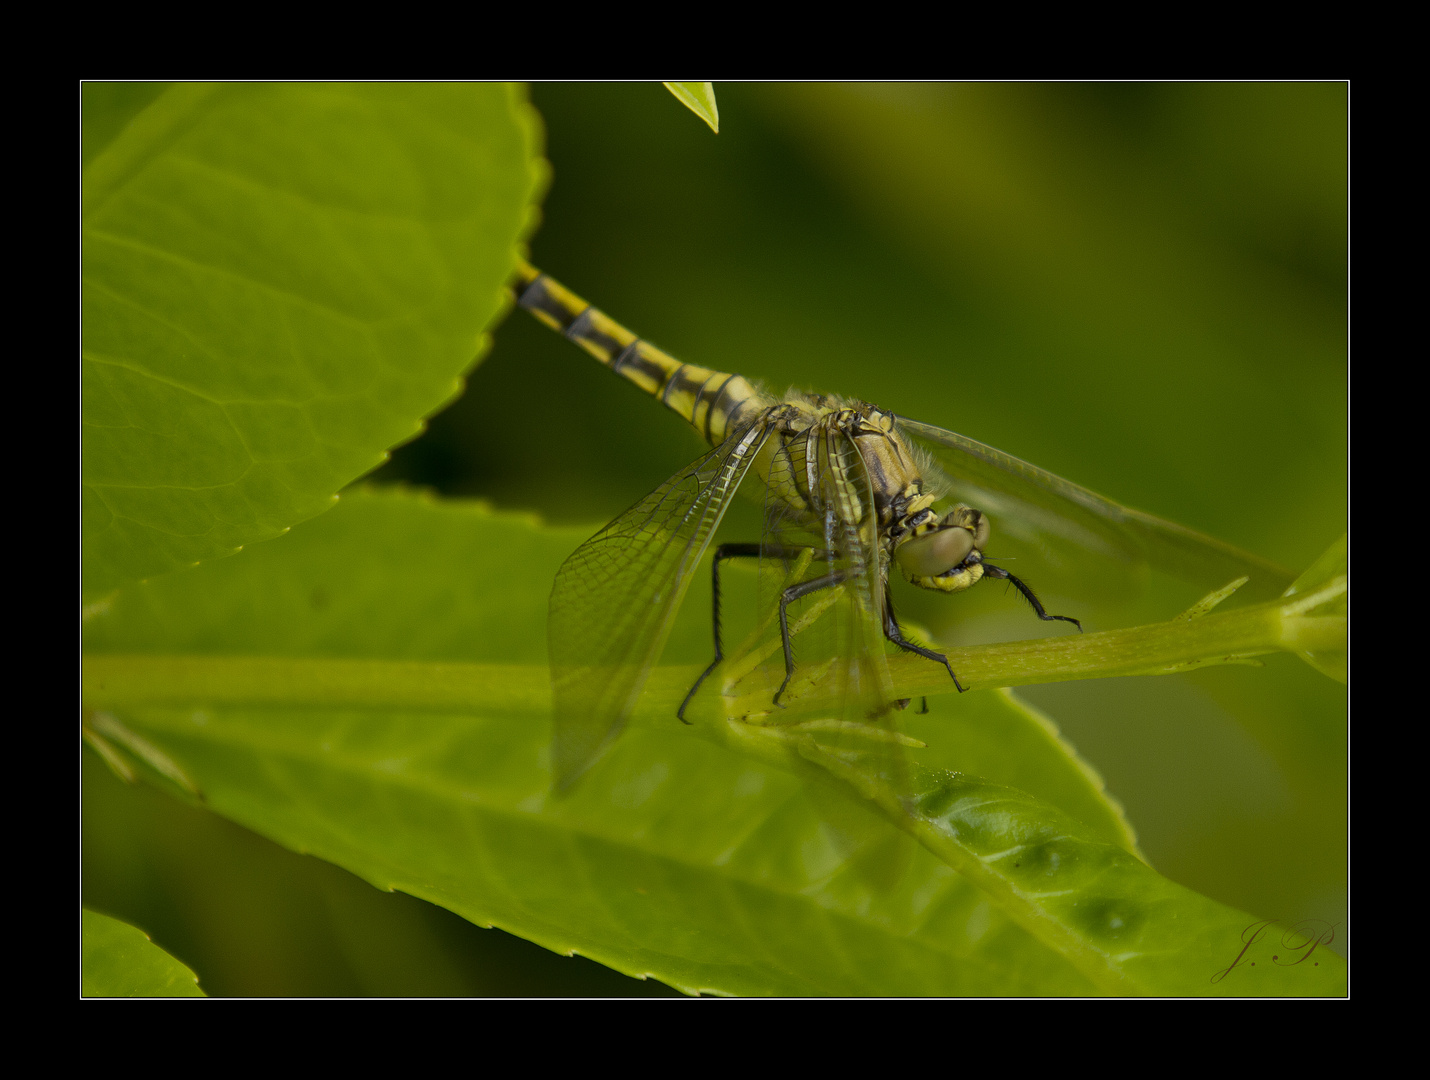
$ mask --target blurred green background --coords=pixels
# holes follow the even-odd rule
[[[1347,88],[1341,84],[1117,84],[716,85],[722,128],[718,137],[657,84],[536,84],[531,98],[545,120],[553,177],[531,261],[678,358],[765,381],[856,396],[988,442],[1119,500],[1194,526],[1300,571],[1347,528]],[[333,867],[283,851],[233,826],[86,768],[85,896],[98,908],[134,922],[198,972],[208,993],[646,993],[660,989],[469,924],[410,898],[380,894]],[[1329,919],[1346,947],[1346,690],[1286,655],[1261,668],[1220,668],[1169,678],[1077,683],[1027,689],[1124,801],[1151,863],[1170,878],[1262,917]],[[536,511],[551,522],[602,524],[687,462],[700,447],[683,423],[519,311],[509,317],[462,397],[372,477]],[[1029,636],[1026,611],[993,590],[951,611],[939,635],[958,642]],[[131,85],[86,93],[86,130],[143,105],[147,91]]]

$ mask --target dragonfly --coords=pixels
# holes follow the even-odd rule
[[[735,559],[758,559],[769,654],[782,654],[763,688],[765,713],[789,708],[819,680],[798,678],[794,641],[822,619],[830,632],[825,660],[814,666],[828,684],[823,698],[855,703],[855,719],[878,719],[908,704],[897,697],[885,664],[886,643],[946,669],[952,689],[965,689],[946,655],[907,636],[894,612],[890,584],[892,568],[922,590],[959,594],[988,579],[1004,581],[1022,595],[1039,619],[1082,629],[1079,619],[1048,612],[1028,582],[985,557],[996,527],[1055,560],[1111,559],[1125,566],[1155,566],[1210,588],[1245,575],[1278,592],[1292,581],[1289,572],[1212,537],[1117,503],[982,443],[934,425],[896,415],[862,400],[796,391],[774,396],[743,376],[681,362],[619,324],[546,274],[522,261],[513,284],[518,305],[683,418],[697,431],[709,449],[582,544],[560,567],[550,597],[548,627],[554,710],[554,766],[557,790],[568,790],[622,731],[666,643],[681,603],[733,499],[742,488],[764,505],[764,527],[759,541],[719,544],[711,561],[714,655],[675,711],[682,722],[700,689],[727,658],[722,638],[721,565]]]

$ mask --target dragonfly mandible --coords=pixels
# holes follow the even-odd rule
[[[1021,592],[1040,619],[1081,626],[1074,617],[1049,614],[1026,582],[984,558],[996,512],[1002,526],[1042,547],[1157,565],[1194,582],[1215,586],[1251,573],[1264,588],[1284,588],[1292,576],[1278,567],[1203,534],[1123,506],[974,440],[893,414],[863,401],[794,391],[776,397],[741,376],[680,362],[628,330],[549,277],[523,262],[514,282],[518,304],[689,422],[711,448],[580,546],[558,571],[550,601],[548,635],[553,681],[557,788],[569,788],[621,731],[658,659],[685,593],[731,501],[742,485],[764,503],[766,525],[760,542],[719,544],[712,560],[714,658],[675,710],[680,720],[705,681],[725,659],[720,608],[722,561],[752,557],[782,568],[769,606],[777,608],[784,675],[768,704],[779,709],[796,673],[790,606],[824,591],[846,596],[844,690],[863,698],[870,715],[906,704],[895,697],[883,663],[884,641],[946,667],[953,686],[964,689],[946,656],[905,636],[894,613],[888,582],[893,565],[916,587],[958,593],[988,578],[1004,580]]]

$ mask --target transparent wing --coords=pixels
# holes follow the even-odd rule
[[[818,476],[824,506],[825,546],[834,553],[834,568],[850,576],[843,589],[847,602],[835,609],[836,650],[840,658],[834,669],[845,709],[845,718],[857,722],[889,722],[895,705],[893,685],[887,666],[883,628],[886,567],[881,565],[872,483],[856,444],[836,429],[822,431]]]
[[[548,642],[554,693],[553,766],[558,790],[567,790],[623,728],[651,669],[657,661],[692,576],[732,498],[769,432],[759,419],[681,471],[605,527],[568,558],[558,572],[549,603]]]
[[[898,423],[905,435],[929,452],[945,475],[938,479],[953,497],[991,515],[995,545],[1001,537],[1025,543],[1053,569],[1068,575],[1087,576],[1090,558],[1119,562],[1125,574],[1128,564],[1150,566],[1210,590],[1245,574],[1251,579],[1241,592],[1255,599],[1279,596],[1295,576],[1275,564],[1204,534],[1143,512],[1124,507],[1093,492],[986,445],[941,428],[900,417]]]

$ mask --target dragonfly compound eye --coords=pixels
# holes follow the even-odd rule
[[[973,533],[973,547],[982,552],[991,534],[991,522],[981,511],[964,505],[959,505],[947,514],[939,525],[943,528],[960,527]]]
[[[960,566],[976,548],[976,532],[970,528],[940,524],[936,529],[907,541],[896,550],[895,557],[904,571],[913,578],[925,578],[943,575]]]

